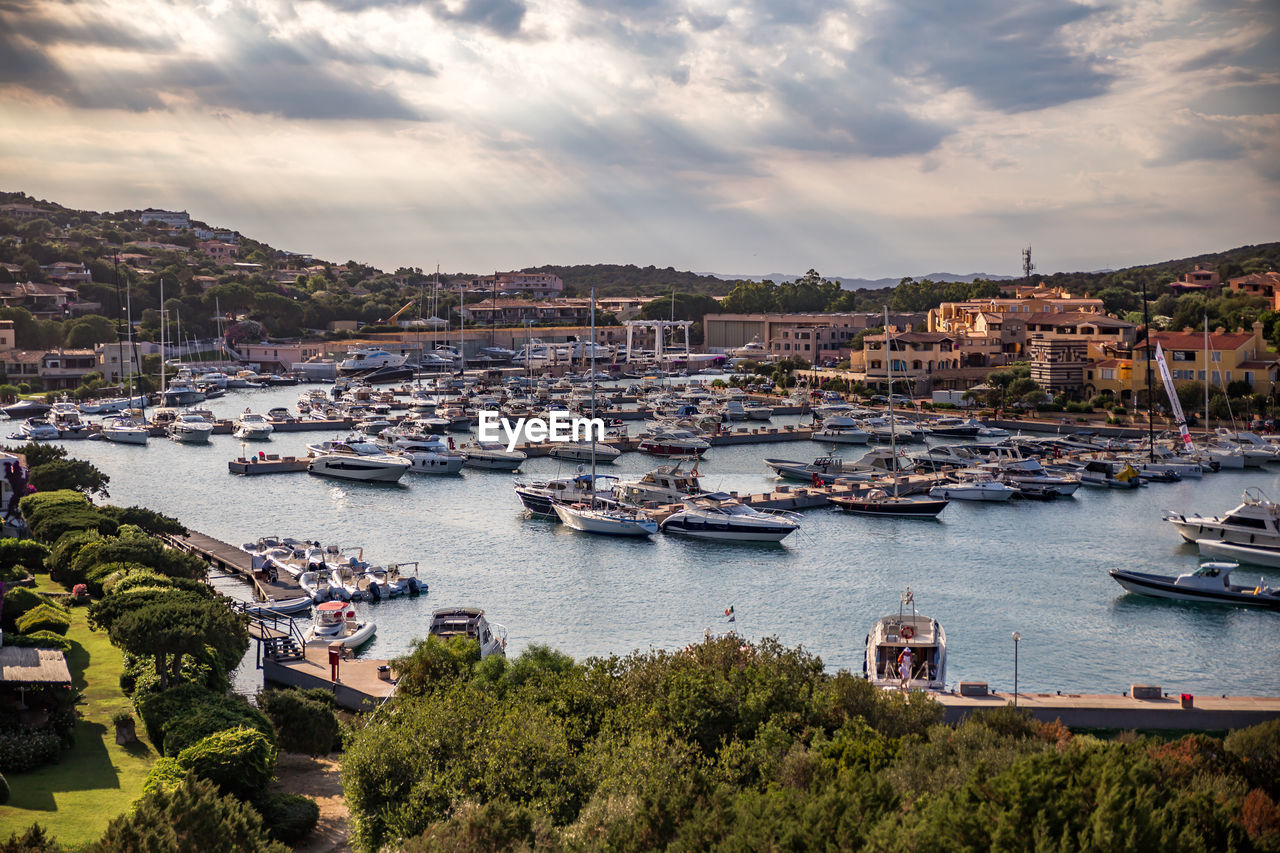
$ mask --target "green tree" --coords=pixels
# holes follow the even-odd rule
[[[90,462],[71,459],[61,459],[52,461],[30,468],[29,483],[39,491],[50,491],[64,489],[70,489],[82,492],[88,495],[97,494],[107,498],[110,478]]]
[[[112,643],[132,654],[154,656],[156,675],[163,689],[180,676],[183,656],[199,656],[209,646],[222,661],[237,660],[248,647],[248,636],[243,617],[231,611],[221,602],[210,600],[200,601],[179,599],[170,601],[162,600],[124,614],[115,619],[108,632]]]
[[[777,311],[777,289],[773,282],[767,280],[762,282],[748,281],[739,281],[721,302],[724,313],[761,313]]]
[[[91,348],[98,343],[109,343],[117,340],[118,330],[116,323],[105,316],[90,314],[76,318],[64,324],[63,332],[65,345],[70,348]]]

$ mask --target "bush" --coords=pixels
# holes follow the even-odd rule
[[[117,526],[114,520],[100,515],[83,494],[73,490],[57,490],[27,495],[20,500],[19,507],[35,538],[46,543],[56,542],[65,532],[72,530],[95,530],[115,532]]]
[[[73,645],[71,641],[51,631],[39,630],[28,634],[6,634],[4,638],[4,645],[15,647],[28,647],[57,650],[66,653],[72,650]]]
[[[30,540],[21,540],[13,538],[0,539],[0,569],[8,569],[21,566],[33,574],[42,569],[49,550],[44,545]]]
[[[76,459],[61,459],[30,467],[29,483],[39,491],[47,491],[69,489],[89,494],[99,494],[104,497],[108,496],[107,488],[110,478],[90,462]]]
[[[267,832],[275,839],[285,844],[296,845],[309,835],[318,821],[320,812],[317,803],[313,800],[304,796],[286,793],[273,793],[262,798],[258,805]]]
[[[177,757],[178,765],[192,773],[215,784],[222,792],[247,800],[252,800],[264,792],[274,773],[276,751],[270,739],[260,731],[245,726],[212,734],[181,751]]]
[[[24,772],[59,760],[62,746],[62,741],[56,733],[49,731],[22,731],[0,732],[0,772]]]
[[[62,581],[64,577],[74,563],[76,556],[83,547],[100,538],[100,534],[95,531],[85,530],[78,530],[68,532],[58,538],[51,548],[46,562],[52,580],[71,586],[75,581]]]
[[[217,695],[216,699],[197,705],[179,716],[172,718],[162,726],[163,755],[176,756],[184,749],[216,733],[239,727],[252,728],[264,734],[274,742],[276,736],[268,718],[260,711],[241,698],[228,695]]]
[[[280,747],[285,751],[321,755],[325,755],[333,751],[339,740],[339,722],[333,710],[333,697],[324,690],[301,691],[296,689],[262,691],[258,696],[258,705],[275,726]],[[310,694],[321,693],[325,698],[320,700]]]
[[[180,786],[188,775],[187,771],[180,766],[176,758],[168,757],[161,757],[155,762],[144,781],[143,796],[160,791],[170,791]]]
[[[1265,790],[1274,797],[1280,796],[1280,720],[1272,720],[1267,722],[1247,728],[1234,730],[1227,735],[1224,743],[1226,750],[1240,759],[1246,776],[1252,784]]]
[[[177,755],[167,749],[172,734],[174,744],[183,743],[182,749],[211,734],[238,727],[251,727],[274,741],[274,732],[270,720],[241,697],[215,692],[200,684],[182,684],[165,691],[134,699],[152,745],[164,755]],[[208,731],[187,742],[202,727],[210,727]]]
[[[55,839],[50,835],[37,823],[33,823],[27,830],[20,835],[15,832],[11,833],[7,841],[0,842],[0,853],[64,853],[63,848],[56,844]]]
[[[39,606],[43,604],[53,606],[52,599],[46,595],[24,587],[18,587],[6,590],[3,601],[3,608],[0,612],[0,623],[12,629],[18,618]]]
[[[260,815],[249,806],[232,797],[222,796],[214,786],[203,780],[188,777],[172,788],[150,791],[137,801],[132,810],[112,820],[102,838],[88,849],[93,853],[151,853],[155,851],[200,851],[204,853],[288,853],[288,848],[266,837]]]
[[[113,519],[121,526],[132,525],[151,535],[184,535],[188,533],[188,529],[176,519],[140,506],[122,507],[110,505],[98,508],[100,513]]]
[[[71,622],[70,618],[65,612],[51,604],[45,603],[34,608],[16,620],[16,626],[19,633],[27,634],[39,631],[50,631],[64,636],[69,629]]]
[[[1122,405],[1115,405],[1110,410],[1111,414],[1118,416],[1127,415],[1127,409]]]

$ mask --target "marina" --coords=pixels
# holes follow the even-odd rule
[[[1273,614],[1256,609],[1161,601],[1125,593],[1107,574],[1113,567],[1172,576],[1193,570],[1199,561],[1196,548],[1160,519],[1164,510],[1209,516],[1231,509],[1248,486],[1280,496],[1280,472],[1258,467],[1130,490],[1087,488],[1054,501],[954,501],[937,520],[857,517],[828,508],[829,488],[780,480],[762,463],[772,440],[788,441],[786,455],[799,461],[834,455],[853,462],[867,452],[866,446],[815,443],[807,414],[776,416],[751,444],[718,442],[697,463],[704,490],[736,494],[747,507],[801,511],[800,528],[777,544],[739,544],[663,534],[633,539],[577,535],[558,522],[528,516],[511,489],[513,480],[572,476],[581,466],[531,454],[518,473],[468,468],[447,476],[408,475],[392,485],[323,478],[233,476],[228,461],[254,470],[300,470],[309,443],[341,437],[348,428],[273,432],[269,441],[249,444],[216,432],[205,445],[153,440],[146,448],[102,441],[76,442],[72,454],[91,460],[111,476],[111,502],[146,504],[227,543],[276,533],[364,547],[371,561],[418,560],[431,592],[420,600],[352,603],[362,619],[377,617],[378,631],[356,659],[388,660],[425,635],[431,609],[442,604],[479,604],[509,627],[512,654],[532,643],[547,643],[578,658],[625,653],[635,648],[681,648],[710,628],[805,645],[833,668],[862,672],[867,629],[884,610],[885,598],[910,585],[948,632],[946,687],[974,679],[1003,692],[1013,688],[1012,631],[1022,632],[1020,680],[1023,691],[1120,694],[1136,681],[1164,684],[1168,690],[1213,695],[1280,695],[1280,677],[1251,650],[1280,645],[1280,625]],[[219,420],[231,421],[247,408],[293,407],[299,388],[237,390],[206,404]],[[627,450],[607,471],[624,479],[636,479],[665,460]],[[1275,570],[1250,568],[1236,577],[1262,575],[1275,586]],[[722,611],[732,604],[736,622],[727,626]],[[927,490],[929,474],[910,474]],[[941,443],[931,437],[911,453]]]

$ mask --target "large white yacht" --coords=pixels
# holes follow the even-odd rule
[[[338,365],[338,373],[346,375],[361,373],[383,368],[394,368],[404,366],[407,360],[407,356],[394,354],[380,347],[368,347],[352,350]]]
[[[696,465],[687,470],[683,469],[684,462],[680,461],[672,465],[661,466],[646,473],[639,480],[621,481],[614,486],[614,492],[619,501],[630,504],[641,505],[651,502],[659,504],[679,504],[689,496],[703,492]]]
[[[242,440],[269,440],[275,428],[264,415],[246,410],[236,422],[233,432],[233,436]]]
[[[180,443],[197,444],[207,444],[215,426],[200,415],[190,412],[180,412],[168,427],[169,438]]]
[[[683,502],[686,508],[667,517],[660,525],[661,532],[686,535],[697,538],[724,541],[751,542],[778,542],[800,527],[792,515],[762,512],[745,505],[726,493],[709,493],[689,497]]]
[[[368,442],[326,441],[307,446],[312,455],[307,469],[314,474],[344,479],[375,482],[397,482],[412,468],[412,462],[408,458],[388,454],[378,447]]]
[[[100,435],[105,439],[117,443],[141,445],[146,445],[149,437],[149,431],[145,426],[138,423],[132,418],[127,416],[119,416],[103,422]]]
[[[1236,544],[1280,547],[1280,504],[1270,501],[1258,488],[1249,488],[1243,494],[1241,504],[1223,515],[1206,517],[1196,514],[1188,515],[1166,511],[1163,518],[1174,526],[1185,540],[1193,543],[1199,539],[1215,539]]]
[[[874,623],[867,637],[864,673],[874,685],[886,688],[945,690],[946,642],[945,633],[938,621],[917,613],[912,592],[909,587],[900,598],[899,612],[881,617]],[[902,667],[906,660],[904,652],[910,649],[910,667],[904,679]]]

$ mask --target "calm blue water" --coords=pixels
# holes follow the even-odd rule
[[[142,504],[177,517],[192,528],[236,544],[266,535],[289,535],[343,546],[362,545],[373,562],[419,561],[431,594],[420,599],[357,605],[379,628],[364,656],[393,657],[424,633],[431,608],[475,604],[508,628],[512,653],[531,643],[547,643],[580,659],[652,648],[674,649],[730,627],[750,639],[773,635],[818,654],[829,667],[861,671],[865,635],[874,618],[897,609],[898,596],[907,585],[915,591],[919,611],[940,620],[948,635],[948,682],[986,680],[997,690],[1013,686],[1012,631],[1019,631],[1021,689],[1123,693],[1132,682],[1208,694],[1280,695],[1274,653],[1280,646],[1280,613],[1159,601],[1127,595],[1106,573],[1116,567],[1176,574],[1196,565],[1197,555],[1160,516],[1163,508],[1212,514],[1232,508],[1247,485],[1280,496],[1280,470],[1229,473],[1126,492],[1082,488],[1073,499],[993,505],[953,502],[937,521],[862,518],[824,509],[806,511],[801,529],[780,545],[733,546],[662,536],[636,541],[578,534],[556,523],[526,518],[511,488],[512,474],[466,470],[454,478],[408,475],[400,485],[365,485],[290,474],[244,478],[227,473],[226,462],[241,452],[238,440],[216,435],[210,446],[194,447],[154,438],[145,449],[96,441],[66,442],[73,455],[92,460],[111,476],[111,502]],[[767,456],[809,460],[827,450],[813,443],[788,443],[712,449],[700,465],[706,487],[761,492],[775,484],[761,460]],[[301,388],[235,392],[208,404],[221,416],[295,403]],[[314,432],[281,434],[251,448],[286,454],[304,452],[304,444],[332,436]],[[608,473],[636,477],[662,461],[628,453]],[[574,468],[551,460],[529,460],[520,476],[571,474]],[[732,627],[721,614],[731,604],[737,613]],[[1238,577],[1247,581],[1261,570],[1241,570]],[[865,450],[854,446],[842,452],[855,458]]]

